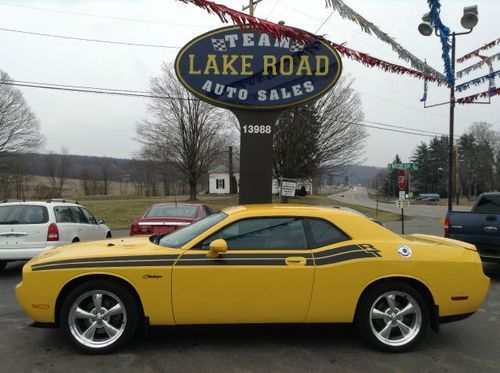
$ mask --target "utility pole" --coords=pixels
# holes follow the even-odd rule
[[[249,5],[247,6],[245,6],[241,9],[244,11],[248,9],[249,11],[249,15],[253,17],[254,15],[254,11],[256,7],[256,5],[262,1],[264,0],[249,0]]]

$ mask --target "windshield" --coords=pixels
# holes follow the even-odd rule
[[[198,206],[178,205],[155,205],[150,208],[145,215],[146,218],[167,217],[183,218],[187,218],[194,219],[197,214]]]
[[[226,218],[228,215],[220,211],[219,213],[212,215],[206,217],[199,221],[167,235],[161,238],[158,243],[161,246],[172,248],[179,248],[199,235],[212,227]]]

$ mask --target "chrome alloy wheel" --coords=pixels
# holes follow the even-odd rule
[[[125,307],[122,301],[115,295],[107,291],[99,290],[93,290],[85,293],[78,297],[71,306],[68,316],[69,329],[74,338],[83,345],[90,348],[97,349],[106,347],[114,343],[124,332],[127,322],[127,315]]]
[[[384,344],[390,346],[402,346],[408,344],[418,335],[422,325],[422,312],[418,302],[408,294],[400,291],[390,291],[383,294],[377,298],[370,308],[370,315],[369,320],[371,329],[375,337]]]

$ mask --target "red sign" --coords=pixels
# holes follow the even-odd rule
[[[408,179],[407,178],[406,171],[401,169],[401,170],[398,171],[397,178],[397,183],[400,191],[401,190],[405,190],[407,186]]]

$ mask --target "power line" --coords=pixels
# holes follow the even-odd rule
[[[154,95],[147,91],[123,89],[104,88],[76,85],[68,85],[52,83],[46,83],[27,81],[8,80],[0,82],[0,84],[23,87],[73,92],[125,96],[145,98],[170,99],[187,100],[196,100],[193,98],[189,98],[170,96],[166,96]],[[409,127],[395,125],[377,121],[363,120],[364,123],[346,122],[344,123],[353,124],[357,124],[369,128],[377,129],[386,131],[402,133],[419,136],[430,137],[432,138],[438,135],[447,135],[439,132],[428,131]]]
[[[141,91],[125,90],[105,88],[97,88],[81,86],[72,86],[57,84],[51,84],[30,82],[16,81],[11,80],[7,81],[1,81],[0,84],[23,87],[43,89],[62,91],[66,91],[82,93],[103,94],[108,95],[127,96],[145,98],[170,99],[189,100],[195,100],[192,98],[188,98],[169,96],[154,95],[145,91]]]
[[[174,26],[179,27],[191,27],[202,28],[211,27],[208,25],[204,25],[184,24],[155,20],[145,19],[132,18],[112,16],[108,16],[95,14],[76,12],[65,11],[61,10],[44,8],[11,4],[7,3],[0,3],[1,6],[35,10],[39,11],[56,13],[74,15],[107,19],[123,21],[135,22],[153,24],[158,24]]]
[[[4,28],[0,28],[0,31],[15,33],[25,34],[46,37],[57,38],[71,40],[75,40],[89,42],[94,42],[110,44],[131,46],[146,47],[162,48],[171,49],[180,49],[180,47],[163,45],[147,44],[140,43],[124,42],[107,40],[76,37],[65,35],[49,34],[29,31],[13,29]]]
[[[335,10],[332,10],[332,11],[326,18],[319,26],[316,30],[315,33],[315,34],[319,34],[318,33],[320,30],[325,24],[332,16],[334,14]]]

